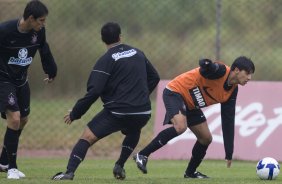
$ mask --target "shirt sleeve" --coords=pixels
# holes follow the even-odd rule
[[[53,56],[50,49],[45,37],[45,31],[43,31],[44,38],[43,41],[40,46],[39,51],[41,59],[42,66],[44,71],[48,76],[50,78],[55,78],[57,74],[57,66],[56,64]]]
[[[237,95],[238,91],[238,87],[236,87],[231,96],[227,102],[221,104],[221,111],[222,127],[224,144],[225,152],[225,159],[229,160],[233,160],[232,159],[234,148],[234,141],[235,121],[235,112]]]
[[[83,97],[76,102],[75,106],[74,106],[70,115],[70,118],[73,122],[73,120],[80,119],[88,110],[95,101],[99,98],[103,91],[110,75],[111,62],[110,62],[99,60],[94,67],[88,79],[87,86],[87,92],[84,97]]]
[[[148,88],[150,93],[154,90],[158,83],[159,83],[160,79],[159,75],[157,71],[154,67],[150,62],[148,59],[146,63],[147,76],[147,80]]]

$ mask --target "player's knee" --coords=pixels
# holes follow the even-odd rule
[[[175,129],[178,134],[182,134],[183,133],[187,130],[187,125],[186,127],[184,126],[178,126],[180,127],[175,127]]]
[[[201,139],[197,140],[203,145],[207,145],[207,146],[211,143],[213,138],[211,137],[213,136],[208,136],[206,137],[205,137]]]
[[[24,117],[20,119],[20,129],[23,129],[27,123],[28,121],[28,117]]]
[[[125,130],[121,130],[121,132],[122,134],[127,136],[130,137],[138,135],[140,136],[141,132],[141,129],[123,129]]]
[[[179,135],[183,133],[187,130],[187,121],[185,116],[181,114],[177,114],[179,115],[175,115],[171,121],[172,122],[174,127],[176,131]]]
[[[20,126],[20,114],[17,110],[17,112],[9,112],[9,110],[6,114],[7,120],[7,126],[12,129],[14,130],[18,130]]]
[[[183,123],[182,124],[178,123],[180,124],[174,125],[174,127],[175,129],[178,134],[179,135],[183,133],[187,130],[187,125]]]
[[[206,145],[212,144],[211,143],[213,139],[212,135],[211,137],[210,135],[206,140]]]
[[[91,145],[92,145],[99,140],[96,136],[97,135],[93,135],[95,134],[87,127],[84,131],[81,137],[81,139],[83,139],[89,142],[90,144]]]

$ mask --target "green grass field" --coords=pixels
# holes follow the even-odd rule
[[[25,179],[14,181],[6,180],[6,173],[0,173],[0,183],[3,184],[17,183],[24,184],[39,184],[62,183],[89,184],[100,184],[121,183],[128,184],[126,183],[139,184],[182,184],[186,183],[193,184],[200,184],[204,183],[215,184],[262,184],[266,183],[277,184],[282,184],[282,177],[278,176],[277,180],[267,181],[258,179],[255,172],[256,162],[234,161],[232,167],[228,169],[226,168],[225,161],[221,160],[205,160],[199,168],[199,170],[212,178],[208,179],[183,179],[183,173],[186,167],[187,162],[182,160],[150,160],[148,163],[148,174],[145,175],[140,172],[133,161],[129,160],[125,166],[127,179],[121,181],[115,179],[112,174],[112,169],[114,164],[114,160],[95,160],[88,158],[81,164],[75,175],[75,179],[72,181],[54,181],[50,180],[51,176],[60,171],[64,171],[66,166],[67,160],[58,158],[54,159],[24,158],[19,158],[18,164],[20,168],[27,176]]]

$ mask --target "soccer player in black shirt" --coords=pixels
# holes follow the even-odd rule
[[[19,137],[28,120],[28,116],[30,112],[30,91],[27,74],[29,66],[32,62],[33,59],[38,49],[40,54],[43,70],[49,76],[44,80],[48,83],[53,81],[57,72],[57,67],[45,37],[45,29],[44,27],[48,11],[47,7],[41,2],[37,0],[31,0],[26,6],[22,18],[8,21],[0,24],[0,110],[2,118],[6,119],[7,123],[7,129],[4,138],[4,144],[0,160],[0,171],[8,171],[7,176],[8,179],[19,179],[25,177],[23,173],[17,169],[16,159],[17,157],[17,150],[19,141]]]
[[[84,159],[89,147],[101,139],[115,132],[120,131],[125,135],[122,145],[121,153],[119,158],[116,162],[113,170],[114,178],[123,180],[126,177],[124,168],[124,164],[135,148],[139,140],[142,127],[146,125],[151,115],[151,105],[149,97],[150,93],[154,90],[160,79],[158,73],[146,57],[143,52],[138,49],[128,45],[121,43],[121,30],[119,24],[110,22],[105,24],[101,30],[102,41],[106,44],[108,50],[96,63],[89,77],[87,85],[87,92],[85,96],[77,101],[71,112],[64,117],[65,123],[70,124],[75,120],[80,118],[99,97],[100,97],[104,104],[104,109],[100,112],[89,122],[82,135],[73,149],[69,159],[66,172],[61,172],[52,177],[53,180],[72,180],[75,172],[79,165]]]

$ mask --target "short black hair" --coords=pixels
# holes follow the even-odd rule
[[[237,68],[240,70],[244,70],[245,71],[249,74],[251,74],[255,72],[255,66],[252,60],[251,59],[244,56],[239,56],[241,57],[236,58],[231,66],[231,70],[234,71],[236,67]]]
[[[35,19],[48,15],[48,9],[41,1],[37,0],[30,0],[32,1],[28,2],[24,10],[23,16],[24,20],[28,19],[28,17],[32,15]]]
[[[110,44],[115,43],[119,41],[120,41],[121,28],[120,27],[118,23],[113,22],[109,22],[105,24],[104,24],[101,29],[101,34],[102,40],[104,43],[109,45]]]

